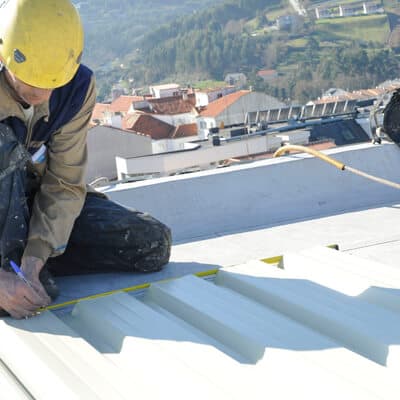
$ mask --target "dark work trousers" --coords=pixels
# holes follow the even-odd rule
[[[160,270],[169,260],[171,244],[171,234],[169,228],[149,215],[123,207],[109,200],[102,193],[88,193],[82,210],[76,220],[64,254],[50,259],[45,264],[54,275],[66,275],[102,272],[125,271],[151,272]],[[10,260],[19,263],[25,247],[29,224],[30,212],[33,200],[41,181],[35,174],[28,161],[32,158],[18,141],[10,127],[0,122],[0,266],[10,267]]]
[[[49,258],[46,265],[55,276],[93,273],[116,272],[152,272],[160,270],[169,261],[171,245],[171,233],[169,228],[148,214],[126,208],[108,199],[100,193],[92,193],[88,192],[82,211],[76,220],[65,252],[60,256]]]

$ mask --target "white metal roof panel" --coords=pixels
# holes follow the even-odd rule
[[[400,270],[330,250],[318,248],[284,256],[283,269],[260,262],[253,262],[220,270],[213,281],[190,276],[153,284],[139,296],[120,293],[78,303],[71,314],[59,315],[47,312],[34,319],[18,321],[5,319],[0,321],[0,335],[5,346],[0,346],[0,393],[10,399],[129,399],[136,398],[151,399],[172,398],[180,399],[287,398],[314,399],[397,399],[400,388],[398,380],[400,332],[397,306],[400,296],[397,284],[400,280]],[[371,287],[375,291],[373,296],[364,296]]]
[[[1,397],[5,399],[9,399],[22,400],[33,399],[23,388],[18,382],[16,378],[6,366],[0,361],[0,389]]]
[[[58,399],[121,399],[126,398],[120,392],[128,393],[126,387],[130,382],[127,376],[121,380],[121,373],[98,352],[68,327],[58,318],[50,312],[45,312],[39,317],[27,320],[5,320],[0,323],[0,334],[7,346],[2,346],[0,352],[0,358],[16,376],[33,398],[38,399],[54,399],[56,394]]]
[[[233,277],[227,277],[224,271],[219,274],[218,280],[227,285],[293,319],[305,324],[351,349],[379,363],[398,369],[400,360],[399,353],[400,325],[396,314],[375,305],[363,301],[356,297],[348,296],[338,291],[332,290],[306,278],[300,278],[298,273],[292,276],[284,271],[276,269],[254,276],[263,266],[255,264],[238,269],[237,273],[241,275],[235,280],[240,282],[234,286]]]

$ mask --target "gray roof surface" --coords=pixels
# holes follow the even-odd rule
[[[311,128],[310,141],[315,141],[328,138],[335,142],[336,146],[340,146],[353,143],[366,142],[370,141],[369,137],[362,127],[354,120],[345,120],[321,126],[316,125]]]
[[[172,249],[171,261],[163,271],[151,274],[129,274],[123,273],[117,274],[87,275],[83,281],[80,277],[70,277],[56,278],[62,292],[58,303],[94,294],[185,275],[191,273],[210,270],[216,268],[240,264],[250,260],[277,256],[282,254],[286,251],[295,251],[318,245],[338,244],[340,249],[345,252],[392,265],[400,265],[400,204],[394,204],[390,203],[368,209],[356,210],[336,215],[304,220],[300,220],[285,224],[257,229],[246,232],[234,233],[185,243],[175,244]]]

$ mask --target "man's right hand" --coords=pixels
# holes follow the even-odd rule
[[[38,292],[28,285],[15,274],[15,273],[7,271],[0,267],[0,307],[9,313],[14,318],[19,319],[36,315],[38,308],[46,306],[50,304],[51,300],[47,294]]]

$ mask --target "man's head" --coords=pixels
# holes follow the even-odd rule
[[[5,71],[7,81],[13,89],[15,100],[21,103],[26,103],[26,104],[35,106],[43,103],[49,100],[53,89],[45,89],[34,87],[24,83],[16,77],[13,73],[8,70]]]
[[[8,71],[8,79],[21,97],[28,96],[25,101],[30,104],[29,100],[35,103],[50,93],[52,89],[65,85],[73,78],[79,66],[83,48],[83,30],[78,12],[69,0],[6,0],[0,4],[0,59]]]

